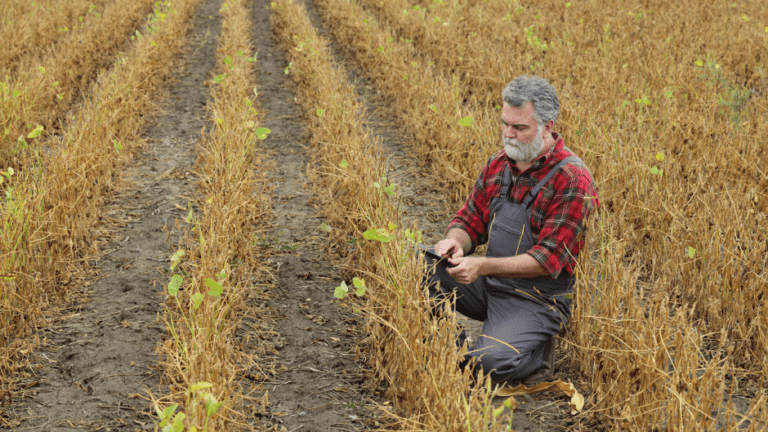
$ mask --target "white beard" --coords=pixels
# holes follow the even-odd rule
[[[544,125],[539,125],[537,129],[536,135],[530,144],[523,144],[515,139],[503,137],[502,138],[506,155],[511,159],[521,162],[529,162],[535,159],[541,152],[545,144],[542,134]]]

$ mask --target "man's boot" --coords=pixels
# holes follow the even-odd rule
[[[552,336],[550,340],[545,343],[544,348],[544,359],[541,367],[523,381],[523,384],[527,387],[532,387],[543,382],[550,381],[554,375],[554,363],[556,336]]]

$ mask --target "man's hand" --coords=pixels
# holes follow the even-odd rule
[[[447,268],[448,274],[454,278],[458,283],[466,285],[475,281],[481,274],[484,258],[485,257],[458,257],[456,258],[449,258],[448,262],[455,266]]]
[[[443,257],[447,256],[451,258],[460,258],[464,256],[464,252],[462,247],[460,243],[457,239],[451,238],[446,238],[436,243],[435,248],[435,253]]]

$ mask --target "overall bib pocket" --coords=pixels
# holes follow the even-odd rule
[[[500,257],[514,256],[525,252],[532,247],[525,239],[527,231],[531,230],[524,220],[512,220],[502,217],[495,217],[492,223],[489,233],[489,240],[487,256]]]

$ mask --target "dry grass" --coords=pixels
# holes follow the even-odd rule
[[[255,288],[251,280],[265,280],[264,256],[256,244],[256,237],[267,224],[271,215],[271,185],[265,180],[273,165],[259,145],[260,135],[266,132],[258,127],[260,117],[257,112],[254,70],[255,52],[250,36],[253,27],[249,9],[241,0],[226,1],[221,8],[222,28],[219,38],[219,57],[215,78],[210,81],[213,103],[210,113],[215,127],[203,138],[197,163],[202,177],[195,213],[188,221],[193,227],[189,234],[186,256],[176,272],[186,275],[183,284],[184,289],[170,299],[166,319],[169,337],[164,342],[162,356],[171,385],[171,394],[163,396],[162,408],[172,403],[180,403],[188,426],[196,425],[198,430],[221,431],[251,428],[245,414],[240,379],[252,360],[242,351],[235,333],[239,328],[245,309],[245,301]],[[206,412],[210,405],[201,401],[208,393],[225,404],[215,416],[208,416]],[[222,288],[221,293],[210,295],[212,280]],[[212,384],[210,388],[194,390],[200,382]],[[199,306],[194,305],[195,296],[199,296]]]
[[[313,28],[304,8],[292,0],[280,0],[272,5],[272,21],[274,30],[291,59],[290,74],[297,84],[300,100],[310,102],[303,104],[312,137],[312,162],[309,177],[318,179],[315,191],[321,197],[325,214],[331,228],[331,237],[355,274],[364,279],[368,288],[363,308],[368,322],[368,360],[375,372],[374,382],[384,382],[400,416],[394,416],[401,428],[412,430],[481,430],[498,428],[508,419],[494,415],[491,406],[490,381],[481,377],[476,387],[470,387],[469,372],[461,372],[457,365],[463,353],[455,350],[456,322],[453,314],[439,321],[430,318],[430,303],[421,286],[423,270],[413,253],[413,242],[406,233],[407,227],[400,225],[396,187],[381,177],[387,172],[387,165],[378,143],[373,140],[370,131],[363,126],[365,113],[342,67],[331,60],[327,44]],[[379,234],[387,239],[383,242],[362,240],[364,230],[379,229]],[[358,239],[351,252],[347,241],[351,236]]]
[[[131,1],[127,0],[117,0],[102,7],[96,7],[74,26],[50,48],[34,45],[6,69],[0,68],[0,142],[0,167],[12,166],[18,170],[29,163],[36,163],[38,144],[25,138],[32,128],[41,125],[50,133],[61,133],[63,117],[75,102],[79,101],[100,69],[112,67],[119,50],[141,26],[147,14],[152,11],[152,0]],[[23,33],[10,39],[18,42],[24,37]],[[31,145],[31,149],[24,151],[27,143]],[[59,9],[48,11],[52,14]],[[60,2],[64,6],[70,2]],[[45,21],[46,14],[40,20]],[[118,57],[117,61],[125,61]]]
[[[493,122],[500,114],[469,97],[458,79],[450,76],[444,77],[431,60],[422,58],[412,44],[398,39],[397,35],[377,22],[357,4],[341,0],[335,0],[330,2],[319,2],[320,11],[334,35],[344,42],[342,46],[362,65],[364,70],[390,98],[403,130],[409,136],[415,158],[430,168],[442,174],[434,179],[454,202],[463,200],[469,193],[480,167],[497,148],[495,140],[499,135],[498,129]],[[459,126],[459,120],[466,117],[473,118],[473,127]]]
[[[405,1],[365,2],[400,33],[381,31],[373,16],[343,1],[328,3],[325,14],[343,45],[355,48],[356,56],[402,112],[405,128],[429,127],[431,114],[423,112],[424,102],[413,104],[415,88],[398,87],[392,77],[402,74],[430,89],[437,89],[407,69],[407,63],[434,65],[438,75],[457,76],[452,92],[464,96],[458,107],[497,104],[501,88],[515,75],[534,72],[547,77],[558,89],[564,109],[558,124],[567,144],[583,157],[596,177],[603,205],[599,217],[592,219],[588,253],[581,256],[576,308],[567,338],[574,361],[590,391],[593,412],[619,427],[640,430],[651,428],[733,429],[741,420],[722,399],[732,378],[758,392],[751,409],[764,411],[768,301],[763,294],[766,282],[764,245],[766,198],[762,191],[768,180],[763,169],[766,101],[763,60],[768,43],[766,7],[758,4],[708,7],[654,2],[637,6],[596,3],[528,5],[490,0],[486,2],[437,2],[420,11]],[[475,117],[482,144],[465,138],[449,145],[465,158],[437,162],[443,173],[476,173],[485,156],[475,159],[473,151],[498,148],[497,120],[488,112]],[[754,413],[752,428],[766,422],[765,412]],[[740,23],[733,30],[721,22]]]
[[[16,70],[19,61],[38,50],[46,50],[51,43],[67,35],[71,30],[75,30],[80,26],[85,25],[85,19],[89,18],[91,14],[99,14],[107,0],[90,1],[82,0],[61,1],[57,0],[47,0],[30,2],[26,0],[9,0],[4,2],[2,11],[0,11],[0,38],[3,42],[0,52],[0,77]]]
[[[67,289],[87,262],[87,256],[99,249],[93,232],[102,216],[102,208],[105,198],[121,185],[121,167],[141,144],[140,134],[146,114],[152,110],[152,99],[161,89],[163,81],[171,72],[170,64],[184,42],[183,36],[189,28],[191,11],[196,2],[180,0],[174,2],[172,7],[166,3],[159,3],[144,29],[144,37],[135,41],[129,52],[120,58],[113,69],[102,74],[89,91],[86,100],[63,130],[63,140],[48,136],[45,145],[52,149],[51,156],[40,160],[40,167],[17,172],[2,184],[4,195],[0,217],[4,226],[0,233],[0,320],[2,327],[0,334],[0,386],[4,399],[13,397],[15,382],[25,376],[20,371],[26,364],[24,358],[40,341],[29,339],[35,329],[44,324],[47,313],[66,298]]]

